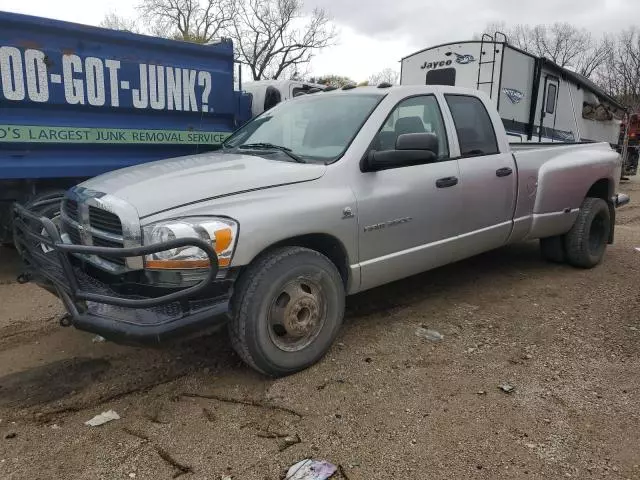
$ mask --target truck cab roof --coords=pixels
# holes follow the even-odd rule
[[[427,95],[437,93],[467,95],[489,99],[483,92],[473,89],[458,87],[435,85],[395,85],[389,87],[363,86],[344,90],[339,89],[323,92],[318,92],[312,95],[343,95],[376,94],[382,96],[391,96],[401,98],[417,95]]]

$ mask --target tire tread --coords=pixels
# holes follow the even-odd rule
[[[605,208],[608,214],[609,208],[606,202],[600,198],[591,197],[587,197],[582,204],[577,218],[572,228],[565,237],[565,244],[567,259],[569,263],[573,266],[581,268],[591,268],[600,263],[601,259],[594,264],[588,256],[589,229],[591,225],[590,218],[594,210]]]
[[[248,348],[247,339],[247,324],[241,320],[248,315],[248,311],[251,301],[264,278],[273,267],[289,257],[304,253],[312,254],[334,266],[336,275],[340,277],[337,268],[328,258],[317,251],[302,247],[280,247],[268,252],[251,264],[241,276],[232,298],[232,311],[231,319],[228,324],[228,334],[232,347],[244,362],[257,371],[268,376],[273,376],[273,374],[260,367]]]

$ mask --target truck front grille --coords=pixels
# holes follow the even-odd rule
[[[123,235],[123,230],[120,218],[115,214],[97,207],[89,206],[89,221],[88,230],[91,236],[93,246],[119,248],[124,248]],[[66,217],[63,222],[63,230],[68,236],[71,243],[80,245],[84,243],[77,225],[82,225],[78,202],[71,199],[66,199],[63,203],[63,211]],[[103,260],[119,266],[126,266],[126,259],[121,257],[100,257]]]
[[[108,247],[123,248],[123,242],[117,242],[105,239],[99,237],[94,235],[93,238],[93,242],[94,246],[104,247]],[[124,266],[126,263],[126,259],[122,257],[101,257],[104,259],[118,265]]]
[[[110,234],[122,236],[123,232],[121,221],[119,217],[111,212],[91,206],[89,208],[89,213],[90,225],[95,229],[110,233]]]
[[[77,222],[79,221],[78,210],[78,205],[76,201],[69,199],[65,199],[63,206],[63,210],[66,215],[72,220]]]
[[[82,243],[80,235],[77,229],[74,227],[65,224],[64,230],[69,236],[71,243],[80,245]]]

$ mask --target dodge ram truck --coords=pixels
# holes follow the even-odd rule
[[[154,162],[107,173],[68,190],[57,218],[48,219],[21,205],[14,206],[15,242],[27,266],[21,281],[32,279],[62,299],[68,313],[63,322],[121,343],[157,343],[227,325],[230,342],[246,364],[265,374],[278,377],[300,371],[319,361],[332,345],[343,321],[346,296],[516,242],[539,239],[544,259],[590,269],[602,261],[607,245],[613,242],[616,207],[626,204],[630,198],[617,192],[621,157],[606,143],[510,145],[500,117],[487,96],[479,91],[440,86],[383,86],[348,88],[302,96],[282,103],[249,122],[232,134],[218,151]]]

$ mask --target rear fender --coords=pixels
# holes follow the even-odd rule
[[[605,200],[610,201],[615,185],[614,175],[619,165],[620,160],[618,154],[612,150],[595,148],[571,151],[553,158],[542,165],[539,171],[537,195],[534,206],[534,214],[549,214],[578,209],[592,187],[600,180],[606,179],[609,187]]]

